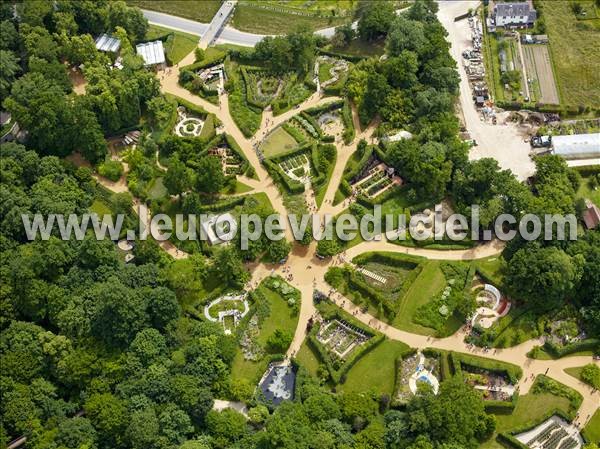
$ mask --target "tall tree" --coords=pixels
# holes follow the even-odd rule
[[[225,186],[225,176],[223,173],[221,159],[215,156],[206,156],[200,160],[196,169],[196,188],[203,193],[214,194],[218,193]]]

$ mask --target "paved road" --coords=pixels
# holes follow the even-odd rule
[[[209,28],[209,24],[199,22],[167,14],[143,9],[142,12],[151,24],[173,29],[200,36],[203,36]],[[240,31],[230,26],[226,26],[221,33],[216,41],[217,45],[225,43],[251,47],[253,47],[267,35],[256,34]],[[316,34],[329,38],[333,36],[335,32],[335,27],[329,27],[316,31]],[[352,28],[357,29],[357,22],[352,22]],[[403,10],[397,10],[398,13]]]
[[[180,17],[158,12],[146,10],[142,10],[144,15],[150,23],[164,27],[173,29],[200,36],[204,35],[209,28],[209,24],[198,22]],[[227,25],[221,33],[216,43],[226,43],[252,47],[266,36],[239,31]]]

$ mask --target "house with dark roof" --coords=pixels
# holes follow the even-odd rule
[[[495,3],[492,15],[495,27],[524,27],[533,26],[533,25],[537,17],[537,11],[531,6],[529,2],[511,3],[503,3],[499,2]]]

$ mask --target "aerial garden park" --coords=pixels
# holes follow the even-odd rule
[[[580,199],[594,192],[594,173],[571,170],[558,156],[538,157],[536,176],[523,184],[491,159],[471,161],[454,112],[459,80],[435,2],[270,1],[240,1],[230,24],[259,33],[270,16],[284,36],[266,37],[252,49],[229,45],[193,46],[189,35],[149,25],[140,10],[123,2],[20,2],[13,8],[1,7],[2,60],[18,68],[2,74],[3,108],[28,132],[19,140],[1,144],[3,212],[0,231],[3,304],[0,313],[2,385],[0,447],[71,449],[223,449],[227,448],[356,449],[595,448],[598,440],[598,277],[598,233],[579,224],[577,242],[514,241],[506,244],[427,239],[390,240],[315,241],[308,231],[297,242],[260,236],[244,248],[240,237],[227,242],[218,235],[220,216],[239,224],[243,215],[286,216],[291,212],[350,213],[361,219],[377,204],[387,213],[420,218],[426,231],[436,205],[441,205],[443,221],[480,203],[482,231],[490,229],[496,214],[546,210],[581,215]],[[124,216],[126,228],[107,239],[96,239],[90,229],[82,238],[62,239],[58,231],[29,240],[20,215],[88,214]],[[150,216],[207,215],[208,241],[130,237],[144,211]],[[224,6],[219,2],[172,2],[155,7],[208,22]],[[136,44],[163,38],[169,56],[162,67],[150,67],[134,51]],[[95,48],[94,37],[100,33],[114,34],[122,44],[119,54],[108,55]],[[289,28],[293,24],[342,25],[329,37]],[[84,87],[73,91],[70,72],[81,74]],[[179,231],[191,231],[187,218]]]

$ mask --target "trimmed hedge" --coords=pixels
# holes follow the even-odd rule
[[[348,78],[348,72],[346,72],[334,83],[325,87],[322,92],[326,95],[337,96],[341,96],[347,80]]]
[[[242,161],[240,168],[240,173],[245,173],[250,166],[250,164],[244,153],[234,138],[230,134],[224,133],[223,135],[226,143],[237,155]]]
[[[384,335],[380,334],[373,335],[367,342],[363,344],[359,351],[354,352],[352,356],[344,361],[339,369],[335,370],[333,359],[327,350],[318,340],[316,336],[321,325],[315,325],[311,330],[308,336],[308,341],[309,345],[317,354],[321,361],[325,364],[333,382],[336,384],[344,383],[346,374],[358,361],[372,350],[385,339]],[[346,321],[350,321],[346,317],[337,315],[336,318]]]
[[[362,168],[367,162],[373,154],[373,146],[367,146],[360,160],[351,168],[348,165],[342,178],[348,182],[358,175],[359,172]]]
[[[588,165],[590,166],[573,167],[571,168],[577,171],[582,176],[586,177],[591,175],[595,175],[599,173],[600,173],[600,165]]]
[[[486,370],[494,373],[507,375],[511,383],[516,385],[523,374],[522,369],[518,366],[506,362],[502,362],[491,359],[487,359],[463,353],[456,353],[451,351],[449,355],[455,375],[462,372],[462,364],[477,368]]]
[[[291,194],[299,194],[305,192],[305,186],[301,183],[288,177],[279,166],[279,165],[272,160],[265,159],[263,163],[266,169],[273,178],[277,181]]]
[[[284,123],[281,125],[284,130],[293,137],[296,142],[302,145],[306,142],[306,139],[303,133],[288,123]]]
[[[546,341],[543,346],[544,350],[550,354],[553,358],[560,358],[577,352],[586,351],[593,351],[596,353],[600,353],[600,339],[591,338],[566,345],[561,347],[550,341]]]
[[[317,133],[318,134],[318,138],[322,138],[323,134],[323,133],[318,123],[314,117],[304,111],[302,111],[299,115],[305,120],[309,122]],[[303,127],[304,125],[301,120],[299,122]],[[310,130],[307,129],[307,131],[310,135]]]
[[[392,405],[397,406],[401,406],[405,405],[405,401],[400,401],[397,399],[400,392],[401,384],[400,386],[398,373],[400,372],[402,365],[403,360],[416,354],[418,350],[413,348],[404,354],[399,356],[395,361],[394,382],[394,387],[392,399]]]
[[[221,54],[217,54],[213,57],[209,59],[205,58],[201,61],[193,63],[189,65],[181,67],[179,71],[194,71],[218,64],[224,61],[228,53],[224,52]]]
[[[327,50],[322,48],[320,49],[319,50],[319,54],[338,58],[345,59],[351,62],[359,62],[363,60],[368,58],[365,56],[351,55],[338,52],[331,50]]]
[[[235,196],[237,197],[232,197],[222,200],[220,200],[214,203],[210,204],[203,205],[198,208],[198,213],[215,212],[219,212],[229,210],[239,205],[242,205],[245,201],[245,196]]]
[[[354,140],[356,133],[352,116],[352,112],[349,101],[345,99],[342,109],[342,121],[345,128],[343,133],[343,137],[344,143],[348,145]]]
[[[189,111],[194,113],[198,115],[202,118],[205,119],[209,114],[205,109],[200,106],[186,100],[182,98],[172,94],[166,93],[165,96],[169,99],[173,99],[181,106],[185,107]]]
[[[329,103],[319,106],[317,106],[307,109],[303,112],[308,114],[312,116],[319,115],[325,112],[329,112],[343,107],[345,102],[344,100],[336,100]]]
[[[267,160],[275,162],[279,162],[290,157],[291,156],[305,152],[313,145],[310,141],[298,147],[283,153],[278,154],[264,160]]]
[[[484,401],[484,408],[487,413],[500,414],[509,414],[513,411],[517,404],[519,393],[515,392],[512,397],[510,401],[504,401],[496,400],[490,401],[488,400]]]

